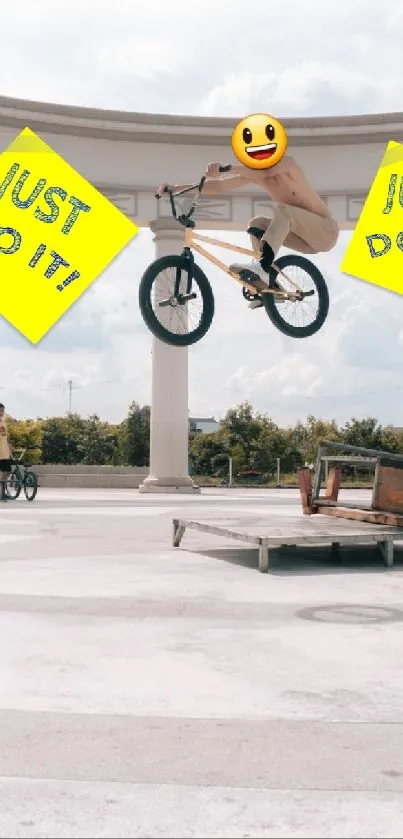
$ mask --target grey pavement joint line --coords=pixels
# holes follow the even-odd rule
[[[163,784],[215,786],[246,788],[325,790],[363,790],[403,792],[403,724],[386,725],[382,723],[346,725],[342,723],[278,720],[238,720],[154,718],[111,715],[0,711],[0,776]]]

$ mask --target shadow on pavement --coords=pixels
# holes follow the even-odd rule
[[[270,554],[270,564],[269,573],[279,576],[299,576],[331,574],[345,574],[392,573],[399,570],[403,563],[403,548],[395,547],[394,556],[394,567],[386,569],[379,549],[375,546],[371,547],[364,546],[353,548],[341,546],[339,559],[332,556],[330,548],[322,547],[302,547],[273,549]],[[201,555],[250,569],[256,571],[258,562],[257,549],[247,547],[217,548],[207,550],[196,550],[188,547],[189,552],[196,552]]]

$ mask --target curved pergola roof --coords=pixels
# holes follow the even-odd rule
[[[156,185],[167,180],[173,183],[192,183],[203,173],[207,160],[233,161],[230,138],[237,119],[142,113],[98,109],[24,100],[0,96],[0,154],[20,131],[27,126],[36,132],[139,225],[147,225],[157,215],[170,215],[162,201],[157,208],[154,195]],[[303,168],[312,184],[344,228],[353,229],[388,140],[403,141],[403,113],[390,113],[336,117],[282,118],[288,134],[290,150]],[[196,216],[206,229],[243,229],[246,219],[254,215],[270,214],[270,200],[253,186],[202,201]]]
[[[154,142],[178,142],[182,144],[225,145],[238,118],[220,118],[180,115],[152,114],[81,107],[18,99],[0,96],[0,125],[7,125],[20,129],[29,124],[34,130],[83,136],[101,137],[109,139]],[[403,139],[403,113],[393,113],[327,117],[281,118],[293,146],[354,143],[385,142],[391,139]]]

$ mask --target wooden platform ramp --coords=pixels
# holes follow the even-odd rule
[[[279,516],[272,522],[267,518],[246,517],[238,518],[233,517],[196,520],[177,518],[173,520],[173,546],[178,548],[186,530],[190,529],[245,543],[256,545],[258,552],[258,567],[260,572],[267,572],[270,566],[270,553],[279,547],[315,546],[328,546],[333,553],[337,553],[341,545],[378,545],[385,565],[390,568],[393,564],[394,541],[403,541],[403,531],[400,527],[375,525],[363,522],[317,516],[308,517],[302,516],[291,517]]]

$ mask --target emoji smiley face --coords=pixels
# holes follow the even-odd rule
[[[286,131],[280,122],[270,115],[264,114],[252,114],[240,121],[235,128],[232,135],[232,148],[235,155],[240,162],[247,167],[255,169],[266,169],[272,167],[280,161],[286,152],[288,141]]]

